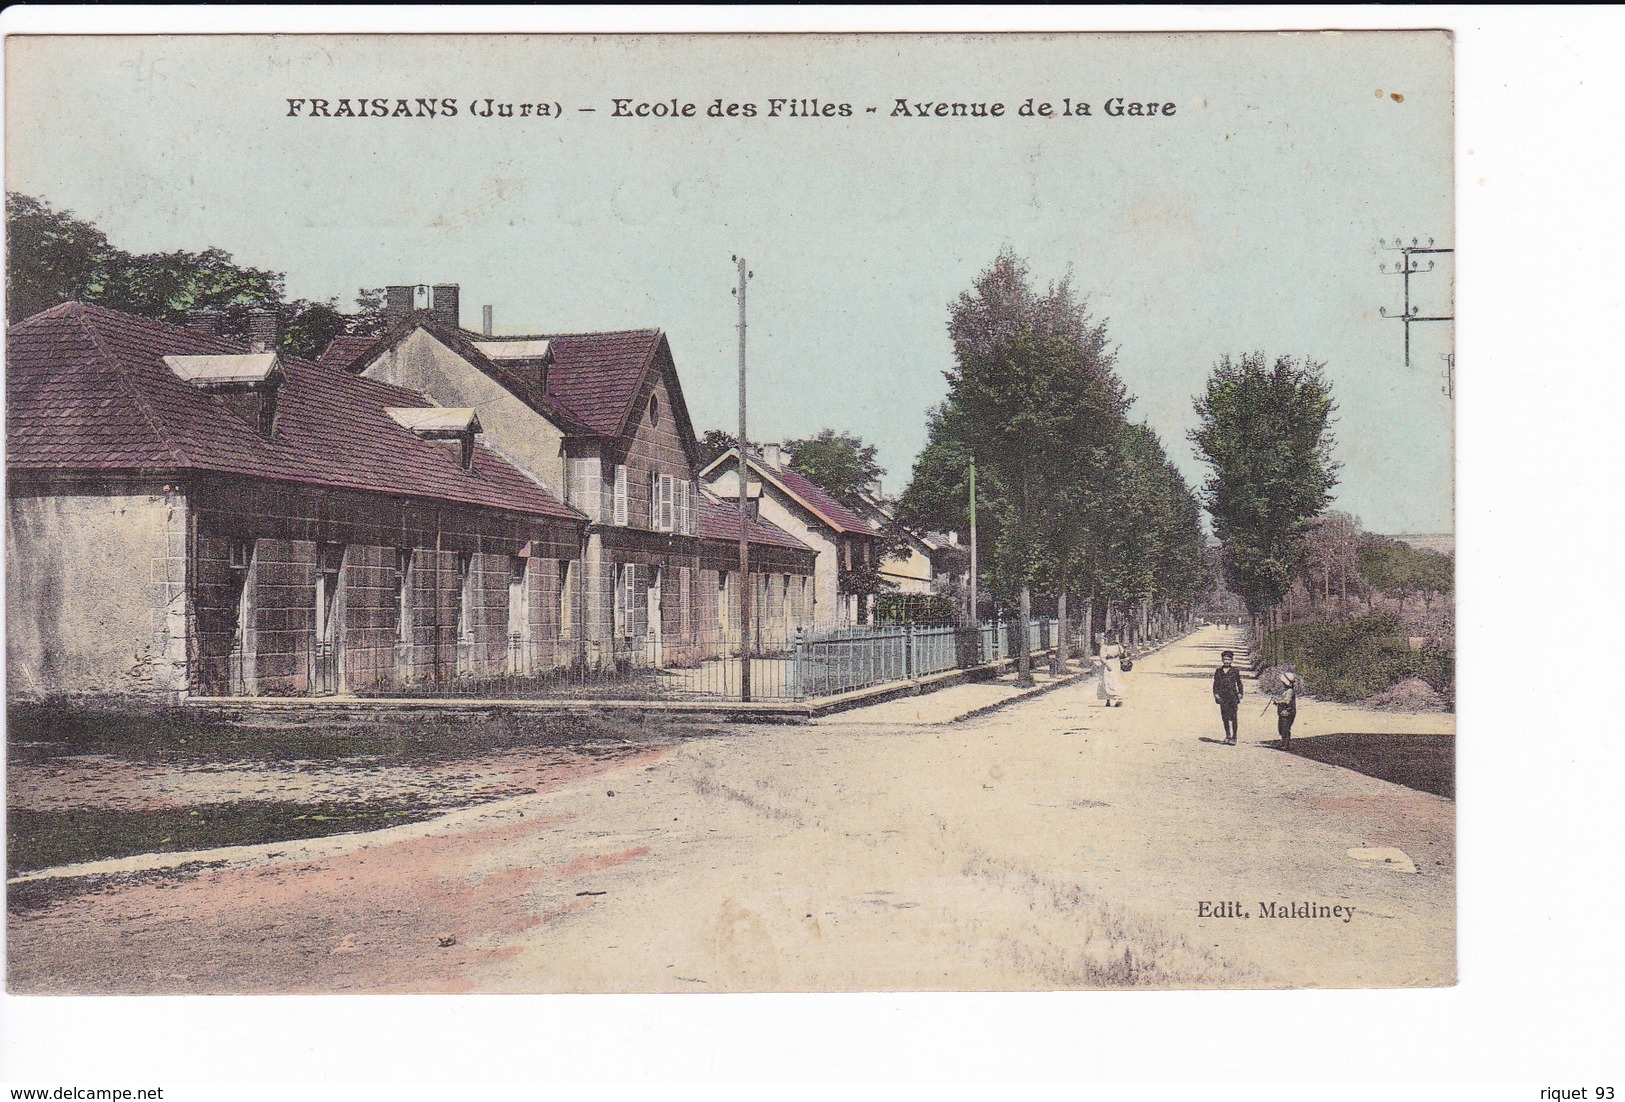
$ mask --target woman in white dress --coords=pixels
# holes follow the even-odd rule
[[[1100,681],[1097,690],[1097,695],[1108,707],[1123,706],[1123,685],[1121,669],[1121,659],[1124,652],[1122,646],[1113,639],[1102,646],[1099,658],[1101,669]]]

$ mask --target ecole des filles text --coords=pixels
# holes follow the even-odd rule
[[[679,119],[704,118],[741,119],[768,118],[849,118],[858,113],[896,118],[936,119],[1027,118],[1087,118],[1096,116],[1142,118],[1171,117],[1177,113],[1176,102],[1131,100],[1123,96],[1110,96],[1098,105],[1064,96],[1056,102],[1029,97],[1013,106],[999,101],[927,101],[897,97],[888,110],[869,105],[860,111],[848,102],[833,102],[815,98],[770,98],[761,102],[713,100],[706,104],[678,99],[640,100],[630,97],[613,97],[604,113],[609,118]],[[428,119],[459,117],[549,119],[563,115],[565,108],[557,101],[515,102],[480,96],[466,101],[453,97],[311,97],[285,98],[287,118],[395,118]],[[598,113],[597,107],[577,107],[579,113]]]

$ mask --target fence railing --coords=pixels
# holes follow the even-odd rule
[[[531,639],[515,632],[487,645],[462,638],[455,643],[455,668],[434,676],[432,664],[413,667],[411,649],[397,644],[374,680],[352,671],[350,690],[364,696],[690,700],[740,700],[748,661],[751,700],[798,701],[991,664],[1014,657],[1022,644],[1019,621],[996,621],[973,626],[938,624],[879,624],[796,629],[784,643],[753,646],[747,660],[738,637],[722,637],[716,631],[615,638],[605,641]],[[338,642],[317,642],[311,648],[311,692],[319,695],[340,692],[342,648]],[[1055,627],[1047,618],[1029,623],[1026,641],[1030,654],[1042,653],[1055,643]]]

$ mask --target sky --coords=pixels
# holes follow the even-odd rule
[[[667,331],[696,428],[734,428],[737,356],[734,254],[748,258],[750,436],[782,441],[833,427],[877,444],[888,492],[900,492],[926,436],[926,413],[946,395],[948,306],[1005,247],[1025,258],[1039,284],[1067,276],[1107,329],[1134,406],[1194,485],[1205,475],[1188,442],[1193,399],[1218,357],[1258,350],[1324,361],[1337,400],[1338,507],[1381,533],[1453,532],[1453,403],[1441,390],[1452,325],[1414,324],[1407,368],[1402,323],[1378,316],[1402,301],[1380,240],[1415,236],[1453,245],[1452,43],[1444,32],[1165,35],[621,37],[9,37],[7,44],[7,186],[96,222],[119,247],[139,251],[221,246],[245,264],[286,272],[289,297],[352,299],[357,289],[399,283],[460,283],[464,324],[474,329],[490,303],[498,334],[659,327]],[[289,117],[288,99],[455,98],[455,118],[345,118]],[[895,117],[896,100],[1005,104],[1000,118]],[[1452,266],[1412,280],[1422,313],[1451,313]],[[695,117],[613,118],[614,99],[696,105]],[[481,118],[469,108],[485,101],[559,105],[557,118]],[[766,117],[773,98],[852,105],[852,115]],[[1171,117],[1108,117],[1111,97],[1176,106]],[[755,103],[756,117],[708,118],[707,106]],[[1028,98],[1054,106],[1049,118],[1019,114]],[[1063,116],[1064,99],[1090,103],[1089,117]]]

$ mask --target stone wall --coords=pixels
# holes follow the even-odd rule
[[[174,487],[131,485],[91,490],[10,488],[7,515],[7,683],[10,697],[131,695],[173,702],[187,687],[185,558],[187,501]]]
[[[224,479],[199,486],[194,495],[198,523],[193,561],[197,691],[213,694],[232,692],[233,645],[239,622],[239,594],[247,587],[253,676],[251,691],[266,695],[302,695],[313,687],[318,563],[325,547],[341,562],[334,612],[341,622],[337,691],[383,693],[399,687],[445,685],[463,677],[494,677],[509,672],[509,586],[514,559],[526,562],[532,654],[552,659],[556,649],[559,563],[579,556],[580,540],[572,527],[494,511],[356,493]],[[245,583],[230,563],[233,543],[252,547],[252,564]],[[403,637],[398,565],[402,551],[411,551],[405,582],[407,627]],[[468,636],[461,635],[464,558],[468,565]]]

